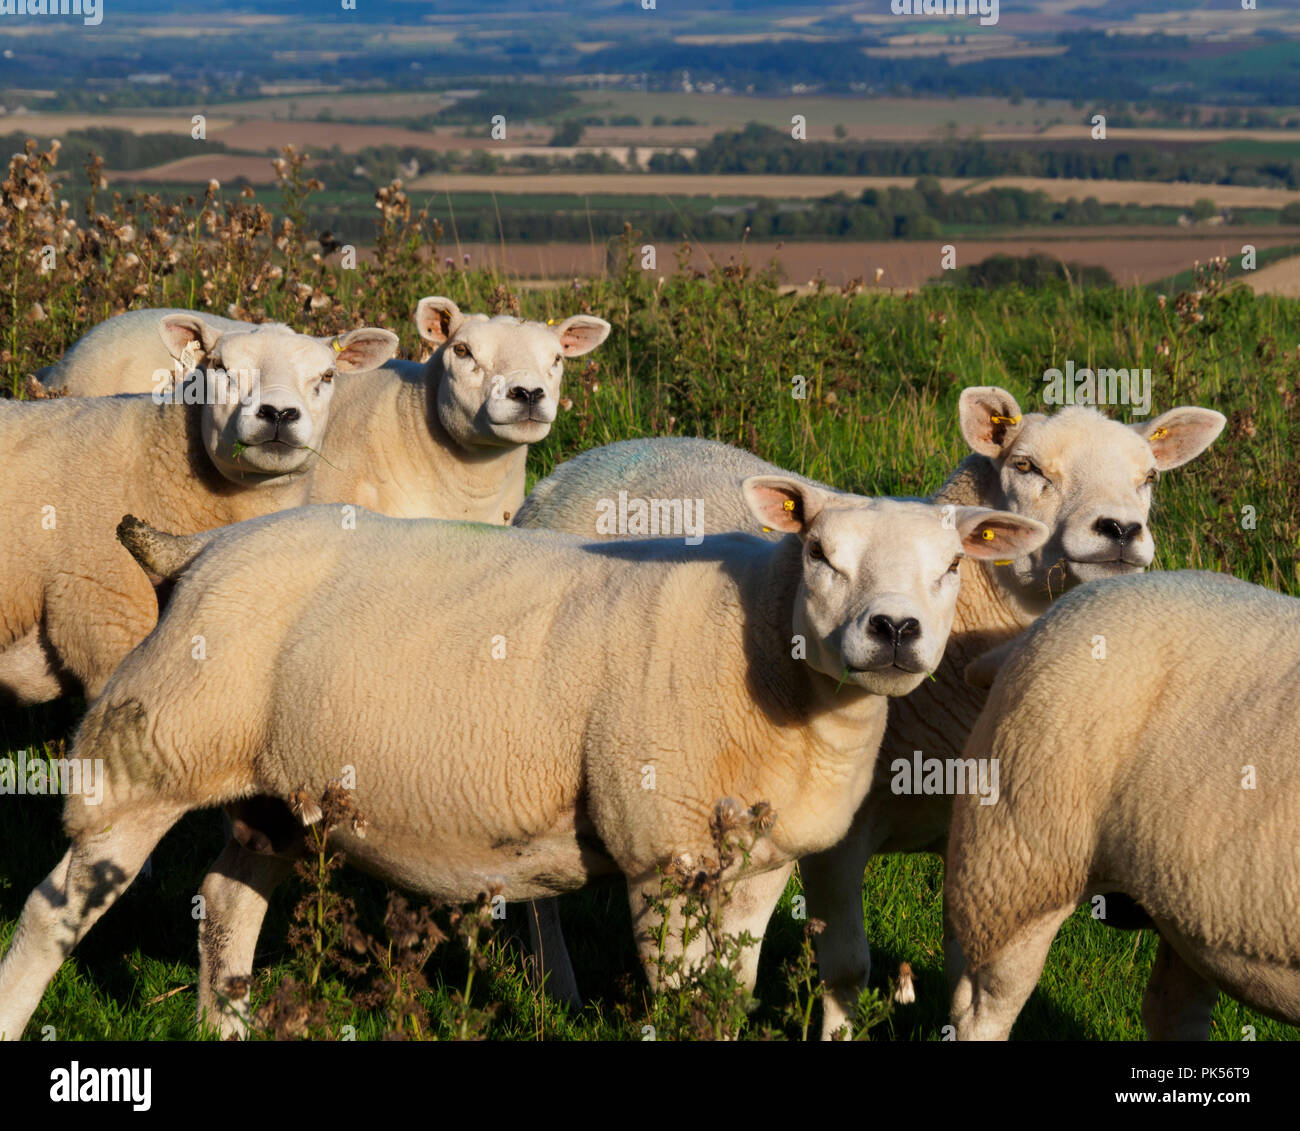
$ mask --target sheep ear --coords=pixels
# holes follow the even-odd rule
[[[830,498],[827,493],[792,478],[773,476],[754,476],[743,480],[742,490],[751,512],[765,529],[804,536],[815,518]]]
[[[417,330],[421,339],[435,346],[442,346],[455,332],[464,320],[464,316],[454,301],[443,296],[429,296],[421,299],[416,307],[415,320]]]
[[[1131,425],[1151,446],[1158,470],[1165,470],[1179,466],[1193,459],[1207,449],[1222,431],[1227,419],[1216,411],[1194,406],[1185,406],[1172,409],[1149,422]]]
[[[1042,546],[1050,534],[1049,528],[1036,520],[1019,514],[976,507],[957,507],[955,516],[956,526],[966,555],[979,560],[1012,560],[1030,553]]]
[[[395,355],[400,341],[394,333],[380,328],[363,327],[346,333],[333,340],[332,347],[336,354],[335,368],[341,373],[375,370]]]
[[[217,355],[217,344],[223,332],[206,323],[199,316],[191,314],[174,314],[163,317],[159,325],[160,337],[173,358],[184,361],[193,366],[204,360],[213,361]]]
[[[604,342],[611,330],[610,324],[604,320],[597,317],[586,315],[576,315],[565,320],[553,328],[560,340],[562,351],[565,357],[578,357],[590,352]]]
[[[959,398],[959,422],[963,436],[973,451],[990,458],[999,458],[1009,449],[1022,428],[1022,412],[1014,396],[1004,389],[994,386],[965,388]]]

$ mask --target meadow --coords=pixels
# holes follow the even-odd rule
[[[582,310],[612,322],[610,340],[565,378],[568,402],[549,438],[530,453],[530,483],[582,449],[634,436],[700,435],[743,446],[778,464],[862,494],[923,494],[935,490],[965,453],[956,425],[956,398],[967,385],[1002,384],[1029,410],[1040,407],[1043,370],[1065,364],[1150,366],[1155,413],[1184,402],[1216,407],[1230,418],[1225,433],[1203,458],[1166,476],[1155,494],[1156,567],[1222,570],[1294,596],[1300,591],[1300,301],[1255,295],[1206,263],[1179,293],[1162,297],[1142,288],[924,289],[914,294],[817,286],[809,295],[786,295],[759,248],[730,264],[697,271],[682,247],[680,270],[641,271],[637,232],[611,246],[608,269],[561,286],[525,288],[508,273],[445,263],[446,235],[394,185],[379,190],[373,259],[348,270],[306,236],[300,219],[312,186],[300,162],[285,162],[278,209],[214,191],[187,206],[99,197],[85,218],[61,216],[48,161],[32,148],[0,188],[0,388],[22,397],[27,373],[53,359],[96,321],[127,307],[178,305],[254,318],[278,318],[318,335],[366,321],[394,329],[409,356],[419,356],[410,314],[419,296],[443,293],[466,309],[557,319]],[[296,889],[279,892],[263,932],[253,992],[263,1036],[377,1037],[642,1040],[647,1023],[663,1038],[719,1035],[797,1039],[816,1031],[818,989],[792,882],[768,929],[755,1009],[743,1020],[724,981],[701,979],[699,995],[652,1001],[634,959],[624,890],[614,885],[564,898],[562,916],[586,1006],[573,1012],[530,987],[512,930],[479,909],[439,909],[431,921],[387,900],[382,886],[349,872],[334,873],[323,850]],[[221,840],[215,813],[190,815],[157,848],[153,878],[138,880],[55,978],[27,1033],[35,1040],[48,1025],[60,1040],[196,1038],[194,893]],[[863,880],[863,912],[873,947],[873,993],[863,1001],[858,1037],[937,1041],[947,1020],[940,947],[941,865],[931,856],[877,858]],[[1014,1035],[1017,1040],[1139,1040],[1139,1000],[1156,944],[1152,931],[1110,931],[1080,911],[1064,927]],[[7,942],[27,894],[63,852],[57,798],[0,799],[0,944]],[[0,716],[0,758],[27,749],[55,755],[69,739],[82,705],[75,702]],[[1214,1039],[1299,1039],[1300,1033],[1222,998],[1214,1016]],[[344,897],[354,900],[365,931],[394,940],[375,949],[365,978],[349,967]],[[916,973],[916,1004],[892,1004],[888,993],[902,961]],[[41,271],[41,248],[57,247],[54,269]],[[806,378],[807,397],[792,396],[795,375]]]

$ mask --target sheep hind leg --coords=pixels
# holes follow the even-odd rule
[[[199,1023],[214,1025],[222,1037],[246,1036],[251,1014],[251,977],[256,944],[273,890],[292,872],[293,862],[281,856],[251,851],[231,836],[202,883],[203,913],[199,929]],[[227,993],[231,978],[245,983],[234,993]]]
[[[532,960],[529,965],[530,979],[534,984],[545,987],[553,999],[576,1008],[583,1006],[575,975],[562,931],[557,898],[530,900],[526,913],[528,922]]]
[[[951,1005],[951,1016],[958,1040],[1006,1040],[1017,1017],[1037,983],[1053,939],[1062,924],[1074,910],[1074,903],[1039,915],[1025,923],[995,954],[976,965],[967,963],[956,978]],[[960,940],[952,936],[947,942],[949,958],[959,965]]]
[[[185,811],[186,807],[155,802],[145,807],[102,813],[102,831],[78,834],[60,862],[28,898],[0,970],[0,1037],[17,1041],[51,980],[76,945],[129,886],[152,849]]]
[[[1165,938],[1161,937],[1157,953],[1142,1001],[1142,1018],[1149,1040],[1207,1040],[1209,1035],[1212,1010],[1219,997],[1219,989],[1191,968],[1177,953]]]

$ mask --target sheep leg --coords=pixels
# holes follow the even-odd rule
[[[564,938],[559,914],[558,899],[530,900],[526,913],[529,929],[532,961],[529,965],[531,979],[537,986],[545,985],[553,999],[579,1009],[583,1005]]]
[[[246,986],[240,994],[230,995],[225,992],[231,978],[251,979],[255,947],[273,890],[292,872],[292,861],[279,856],[249,851],[232,836],[202,883],[203,913],[199,929],[199,1022],[214,1025],[223,1037],[245,1036],[250,1017],[251,987]]]
[[[1192,969],[1162,935],[1142,1003],[1142,1018],[1149,1040],[1207,1040],[1209,1035],[1211,1014],[1219,996],[1219,989]]]
[[[1020,927],[1004,946],[986,960],[962,970],[953,993],[950,1012],[958,1040],[1006,1040],[1017,1017],[1037,983],[1052,942],[1061,925],[1074,909],[1073,903],[1034,917]],[[959,940],[953,939],[949,948],[961,946]]]
[[[870,973],[870,951],[862,909],[863,874],[872,854],[872,846],[854,828],[845,839],[829,850],[803,858],[800,864],[801,877],[810,916],[825,923],[825,930],[814,939],[818,969],[826,988],[823,1003],[822,1040],[829,1040],[838,1029],[851,1026],[860,990],[867,985]]]
[[[78,834],[60,862],[28,898],[0,970],[0,1038],[18,1040],[53,976],[77,944],[131,883],[151,850],[185,811],[184,807],[156,804],[119,815],[106,813],[99,832]]]
[[[730,882],[729,894],[715,906],[715,922],[720,933],[737,935],[747,932],[756,940],[755,944],[743,949],[732,971],[746,990],[751,991],[756,981],[761,941],[772,912],[784,891],[793,866],[792,862],[769,871],[750,875]],[[659,897],[659,876],[648,880],[628,883],[633,925],[639,955],[652,989],[658,990],[660,960],[658,939],[663,919],[646,900]],[[663,949],[663,960],[669,962],[681,957],[685,970],[696,966],[707,957],[709,941],[702,932],[696,932],[683,949],[681,901],[674,901],[670,908]]]
[[[746,932],[756,940],[755,945],[744,947],[733,970],[747,992],[752,993],[756,984],[761,946],[769,921],[786,887],[794,866],[792,862],[781,867],[744,877],[734,883],[727,901],[720,910],[721,929],[726,933],[738,936]]]

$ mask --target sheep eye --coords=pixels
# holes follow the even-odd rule
[[[954,574],[958,573],[961,559],[960,555],[954,558],[947,571],[948,574]]]
[[[332,383],[335,373],[332,369],[322,374],[320,379],[321,383],[327,384]]]
[[[456,342],[453,347],[453,353],[458,357],[464,358],[470,356],[470,351],[468,346],[462,342]]]
[[[555,360],[554,364],[559,365],[563,363],[563,354],[557,354]]]
[[[1146,484],[1153,484],[1159,480],[1159,473],[1157,469],[1151,469],[1147,475],[1145,481]]]
[[[1034,464],[1029,459],[1022,457],[1013,461],[1013,466],[1018,472],[1025,473],[1029,473],[1037,470]]]
[[[826,561],[826,556],[820,542],[814,540],[808,543],[808,554],[811,559],[818,561]]]

